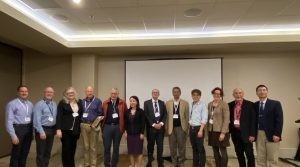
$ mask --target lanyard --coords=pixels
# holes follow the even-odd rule
[[[87,107],[87,102],[85,100],[85,112],[87,112],[89,107],[90,107],[94,100],[95,100],[95,96],[91,102],[90,102],[88,106]]]
[[[27,103],[25,103],[25,104],[20,101],[20,99],[18,99],[19,102],[23,107],[26,111],[28,117],[29,113],[29,109]]]
[[[52,104],[52,109],[49,105],[50,103],[51,105],[51,103],[50,101],[48,105],[47,101],[45,100],[44,100],[50,111],[52,118],[53,116],[53,106]]]

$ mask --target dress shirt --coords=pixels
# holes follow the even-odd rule
[[[160,112],[160,107],[159,106],[158,99],[156,100],[152,99],[153,106],[153,110],[155,114],[155,101],[157,105],[158,112]]]
[[[13,126],[15,124],[28,124],[32,123],[33,105],[29,100],[22,100],[18,98],[16,98],[8,103],[6,106],[6,123],[5,121],[7,131],[11,137],[11,138],[15,138],[17,137]],[[30,121],[26,121],[25,119],[30,117]]]
[[[33,109],[33,124],[34,128],[39,132],[37,133],[45,133],[43,127],[44,126],[51,127],[55,125],[56,124],[57,110],[57,105],[55,101],[44,100],[44,99],[36,103]]]
[[[207,123],[208,115],[208,111],[206,106],[203,101],[199,101],[195,103],[196,104],[191,103],[190,110],[190,115],[189,124],[192,126],[200,126],[201,124],[205,124]]]
[[[82,100],[82,104],[84,112],[83,113],[82,122],[88,123],[92,123],[97,117],[102,115],[102,103],[100,99],[96,97],[92,97],[94,98],[88,99],[86,98]]]

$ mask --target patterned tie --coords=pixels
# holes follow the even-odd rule
[[[264,110],[264,106],[263,108],[264,103],[262,102],[260,102],[259,113],[260,111],[261,115]]]
[[[157,102],[155,100],[155,106],[154,104],[155,109],[155,113],[156,113],[160,112],[158,110]],[[159,121],[159,117],[155,117],[156,122],[158,123]]]

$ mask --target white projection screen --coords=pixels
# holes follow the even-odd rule
[[[181,88],[181,98],[186,100],[190,103],[192,101],[191,96],[191,90],[196,88],[201,90],[202,94],[201,100],[208,104],[212,99],[211,90],[216,87],[222,87],[222,58],[213,58],[211,59],[177,59],[155,60],[125,60],[126,95],[127,103],[130,96],[135,95],[139,97],[141,106],[142,107],[145,100],[151,99],[151,93],[152,89],[156,88],[160,90],[160,95],[159,99],[166,101],[172,98],[172,89],[175,85]]]

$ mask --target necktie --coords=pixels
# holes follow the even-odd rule
[[[260,106],[259,111],[260,113],[263,112],[264,108],[263,105],[265,104],[262,102],[260,102]]]
[[[155,109],[155,113],[158,113],[158,108],[156,100],[154,105]],[[157,118],[155,115],[155,119],[158,124],[159,121],[159,115]]]

